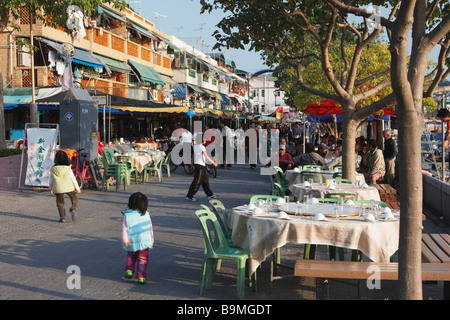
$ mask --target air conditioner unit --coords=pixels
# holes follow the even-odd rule
[[[158,101],[159,99],[158,92],[157,90],[153,90],[152,97],[153,95],[153,99],[154,101]]]
[[[18,54],[17,65],[20,66],[25,66],[30,67],[31,65],[31,55],[28,53],[23,52],[19,52]]]

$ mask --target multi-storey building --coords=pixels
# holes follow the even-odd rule
[[[155,28],[154,24],[130,9],[119,11],[109,5],[101,4],[97,10],[84,18],[85,36],[78,40],[61,28],[56,29],[45,25],[39,20],[32,21],[25,8],[21,19],[14,22],[21,27],[19,31],[9,27],[0,34],[0,66],[4,81],[5,124],[8,139],[10,129],[23,129],[24,124],[29,122],[29,103],[35,99],[42,102],[48,96],[61,88],[65,67],[63,49],[63,43],[71,43],[75,48],[75,54],[72,59],[72,68],[75,85],[88,90],[93,94],[106,94],[111,96],[112,105],[111,112],[112,139],[132,135],[138,136],[151,136],[153,130],[163,124],[175,125],[187,112],[189,107],[197,111],[196,114],[215,113],[220,116],[234,116],[238,112],[246,112],[248,103],[247,81],[234,73],[236,69],[234,63],[225,59],[221,54],[206,55],[198,50],[191,48],[179,39],[167,35]],[[39,103],[39,122],[44,123],[53,123],[59,121],[58,106]],[[34,47],[37,50],[30,50],[31,33]],[[32,81],[34,71],[34,88]],[[35,67],[32,72],[32,61]]]

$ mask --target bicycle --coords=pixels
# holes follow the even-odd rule
[[[89,153],[79,153],[85,149],[80,149],[74,156],[76,165],[75,166],[75,176],[80,189],[82,189],[86,186],[94,185],[97,190],[99,188],[98,183],[98,177],[96,177],[96,172],[94,167],[95,163],[89,159],[90,155]],[[83,158],[82,164],[82,168],[80,171],[80,164],[78,160],[78,155]]]
[[[206,167],[206,171],[210,174],[215,178],[217,177],[217,167],[212,164],[208,164],[207,162]],[[213,159],[215,161],[216,161],[214,157]]]

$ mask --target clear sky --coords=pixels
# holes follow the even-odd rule
[[[201,5],[199,0],[147,0],[135,1],[131,0],[127,1],[135,11],[150,21],[156,24],[157,29],[168,35],[173,35],[192,46],[205,53],[212,53],[212,47],[216,44],[215,40],[211,35],[216,29],[216,25],[224,15],[221,11],[216,10],[209,14],[200,14]],[[253,73],[263,69],[267,69],[260,57],[259,53],[233,49],[228,49],[224,48],[222,51],[227,59],[234,60],[237,68]],[[155,13],[160,15],[155,20]],[[213,52],[219,52],[217,49]]]
[[[205,53],[211,53],[216,40],[211,36],[216,29],[216,24],[225,16],[223,12],[216,10],[209,14],[200,14],[201,5],[199,0],[143,0],[139,1],[133,0],[127,1],[135,10],[150,21],[156,24],[157,28],[168,35],[173,35]],[[259,53],[252,52],[241,50],[223,48],[222,51],[227,59],[231,59],[235,61],[237,68],[253,73],[268,68],[262,61]],[[435,48],[430,57],[431,60],[437,61],[438,51],[439,48]],[[384,16],[390,14],[383,8],[381,14]],[[159,14],[157,18],[155,16]]]

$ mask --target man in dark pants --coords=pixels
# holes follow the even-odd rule
[[[216,167],[219,165],[211,159],[207,154],[206,149],[204,145],[206,142],[204,139],[202,143],[196,143],[193,149],[193,158],[191,164],[191,170],[194,169],[194,178],[190,186],[187,194],[186,199],[190,201],[198,201],[194,197],[198,190],[201,185],[209,200],[218,197],[211,190],[209,184],[209,179],[207,175],[206,166],[206,160],[212,163]]]
[[[395,163],[398,152],[398,148],[396,143],[393,139],[391,135],[391,130],[386,128],[383,132],[384,140],[385,138],[383,156],[384,156],[385,166],[386,171],[385,176],[385,181],[392,186],[393,186],[395,175]]]

